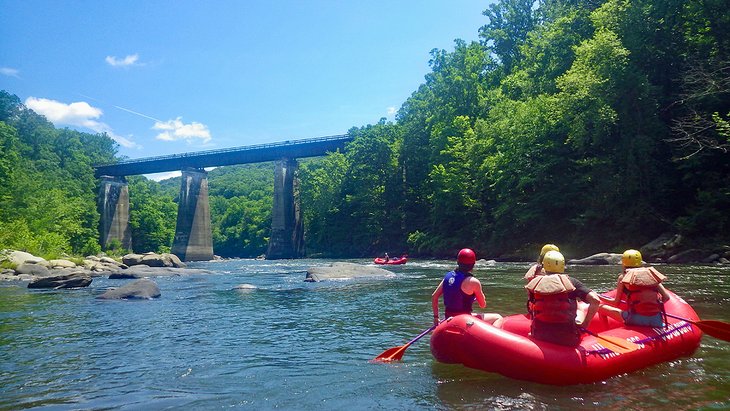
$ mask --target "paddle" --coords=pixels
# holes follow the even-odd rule
[[[401,360],[406,350],[410,345],[414,343],[427,334],[436,328],[438,324],[435,324],[404,345],[391,348],[385,351],[372,360],[374,361],[381,362],[388,362]]]
[[[641,347],[634,343],[621,338],[620,337],[606,336],[595,333],[584,328],[581,328],[581,332],[582,331],[595,337],[601,340],[603,345],[610,350],[616,353],[623,354],[632,352],[637,350]]]
[[[722,340],[730,342],[730,324],[719,320],[704,320],[694,321],[668,313],[664,313],[669,317],[685,321],[697,326],[700,330],[709,335]],[[600,298],[605,300],[612,301],[603,295],[599,295]]]
[[[709,335],[722,340],[730,342],[730,324],[728,323],[716,320],[703,320],[695,321],[680,317],[672,314],[666,313],[667,316],[677,319],[682,320],[697,326],[700,330]]]

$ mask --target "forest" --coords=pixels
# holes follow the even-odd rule
[[[544,242],[556,243],[572,255],[637,248],[665,233],[681,234],[686,247],[704,248],[730,244],[730,47],[730,17],[724,0],[501,0],[487,7],[477,41],[455,40],[453,50],[434,49],[430,53],[430,69],[423,82],[401,106],[394,120],[354,126],[347,132],[355,138],[344,151],[299,162],[300,193],[308,256],[355,257],[404,253],[416,256],[453,256],[460,247],[470,246],[482,257],[532,257]],[[46,256],[99,253],[97,187],[92,165],[119,161],[116,144],[109,136],[56,128],[49,121],[25,107],[10,91],[0,91],[0,246]],[[210,201],[215,253],[225,257],[253,257],[265,254],[270,228],[273,185],[273,163],[218,168],[209,173]],[[129,176],[130,216],[134,252],[169,251],[174,233],[180,178],[157,183],[142,176]]]

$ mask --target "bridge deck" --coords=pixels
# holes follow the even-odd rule
[[[292,141],[288,141],[240,147],[144,158],[124,161],[113,164],[94,165],[95,175],[99,177],[104,175],[111,176],[123,176],[164,172],[181,170],[185,168],[200,168],[271,161],[283,158],[299,158],[321,156],[329,152],[333,152],[344,147],[346,143],[353,139],[347,135],[337,135]]]

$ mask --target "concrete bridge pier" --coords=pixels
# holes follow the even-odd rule
[[[182,175],[175,235],[171,252],[184,261],[203,261],[213,259],[212,235],[208,194],[207,171],[200,169],[187,168],[182,170]]]
[[[98,208],[100,215],[100,244],[103,249],[120,246],[125,249],[131,249],[132,244],[129,223],[129,194],[127,180],[122,176],[115,177],[111,176],[101,176],[101,180],[100,189],[98,197]]]
[[[284,158],[276,162],[275,169],[271,235],[266,255],[266,259],[279,259],[300,258],[304,256],[304,248],[303,225],[299,200],[299,191],[298,182],[295,175],[298,165],[296,159]]]

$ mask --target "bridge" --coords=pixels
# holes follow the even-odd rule
[[[267,259],[294,258],[302,257],[304,252],[303,223],[297,195],[295,173],[298,166],[296,159],[319,156],[342,149],[353,139],[347,135],[332,136],[222,149],[136,159],[94,166],[96,177],[101,179],[98,201],[98,205],[101,216],[100,229],[100,242],[104,249],[117,242],[125,249],[132,249],[132,240],[129,225],[129,193],[125,176],[173,171],[181,171],[182,175],[175,235],[171,252],[185,261],[209,260],[213,258],[212,235],[208,197],[207,173],[203,168],[240,164],[275,161],[274,196],[272,215],[272,230],[266,255]]]

